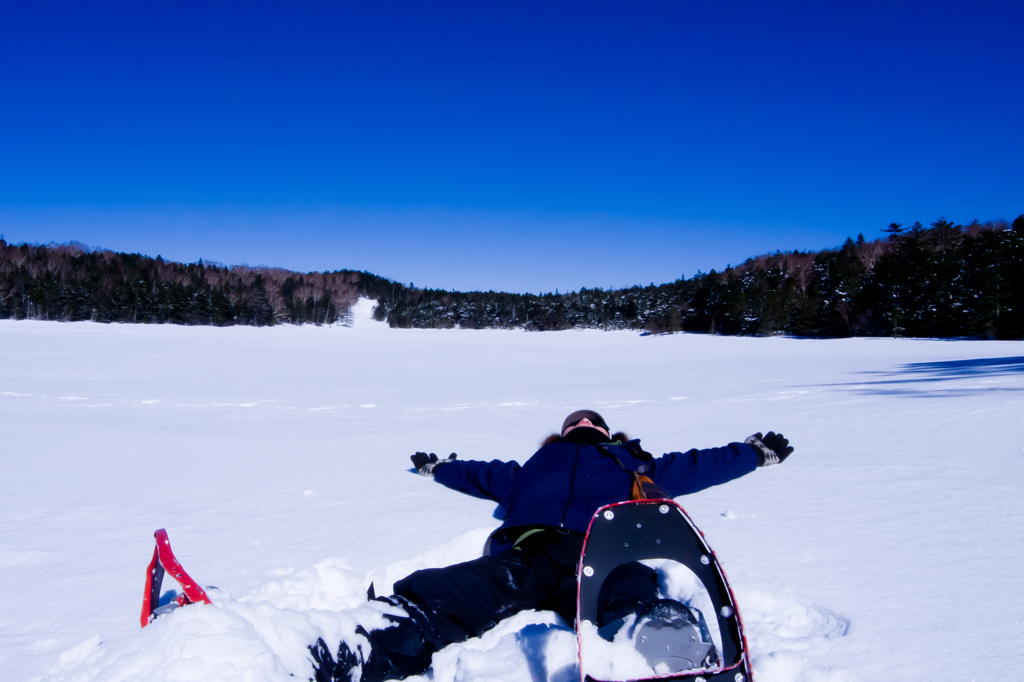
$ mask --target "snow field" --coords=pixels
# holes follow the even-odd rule
[[[337,638],[381,616],[364,598],[370,579],[380,594],[411,570],[472,558],[495,526],[494,505],[456,493],[408,471],[415,450],[524,461],[570,410],[590,406],[656,453],[739,441],[756,430],[782,430],[797,448],[792,460],[680,501],[714,547],[737,594],[759,682],[1014,678],[1022,665],[1024,456],[1019,435],[1024,411],[1024,343],[895,339],[802,340],[677,335],[646,337],[627,332],[556,332],[391,330],[369,319],[365,302],[352,328],[281,327],[269,329],[0,322],[0,538],[0,680],[281,680],[308,675],[305,646],[319,636]],[[529,612],[508,620],[484,636],[435,654],[432,680],[576,680],[576,636],[551,613]],[[203,585],[216,585],[214,605],[187,607],[138,629],[143,582],[156,528],[166,528],[183,566]]]

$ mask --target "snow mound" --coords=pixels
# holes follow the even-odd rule
[[[396,562],[383,571],[370,573],[367,584],[372,581],[377,594],[385,595],[393,593],[393,584],[415,571],[430,568],[438,568],[471,560],[480,556],[491,529],[479,528],[462,534],[452,540],[417,557]]]
[[[57,680],[125,682],[144,679],[156,682],[178,682],[212,680],[259,682],[307,679],[312,671],[307,646],[319,637],[335,644],[343,638],[352,641],[357,624],[373,629],[387,626],[383,614],[395,609],[379,602],[365,602],[365,594],[357,596],[366,577],[343,569],[337,560],[325,560],[286,579],[270,581],[239,600],[226,591],[209,588],[212,605],[198,604],[178,609],[152,622],[134,638],[106,648],[96,635],[62,653],[58,662],[40,680]]]
[[[367,575],[352,571],[343,559],[331,558],[263,583],[237,599],[225,590],[209,588],[212,605],[191,605],[157,619],[131,639],[106,646],[97,634],[65,650],[37,682],[73,682],[149,680],[156,682],[187,682],[205,680],[272,682],[309,678],[312,668],[307,646],[321,636],[334,650],[340,640],[358,641],[355,629],[359,623],[371,630],[388,626],[384,614],[397,612],[384,602],[366,602]],[[506,620],[482,636],[435,652],[430,673],[410,678],[416,682],[461,682],[465,680],[518,680],[568,682],[579,678],[576,633],[553,612],[526,611]],[[825,609],[753,592],[740,600],[760,682],[844,682],[851,679],[846,672],[808,662],[806,654],[813,649],[820,657],[827,641],[847,633],[847,621]],[[379,585],[388,586],[409,571],[477,557],[486,529],[477,529],[415,558],[401,561],[376,573]],[[638,653],[631,659],[621,643],[589,651],[590,656],[611,657],[597,667],[632,677],[652,673]]]
[[[503,621],[482,636],[463,643],[451,645],[433,655],[432,668],[426,675],[408,678],[416,682],[461,682],[465,680],[529,680],[533,682],[570,682],[579,678],[577,654],[576,633],[552,612],[525,611]]]
[[[298,611],[320,610],[335,611],[354,607],[365,600],[365,590],[362,586],[363,576],[357,576],[350,570],[345,559],[329,558],[317,562],[308,568],[292,572],[286,576],[261,584],[240,601],[252,603],[268,603],[280,608],[286,608]]]
[[[308,679],[312,669],[307,647],[321,637],[335,649],[341,640],[354,641],[357,624],[371,630],[388,626],[383,614],[398,612],[384,602],[366,602],[366,588],[376,575],[380,594],[390,594],[393,582],[416,570],[461,562],[478,556],[489,531],[484,527],[463,534],[423,555],[404,560],[368,575],[351,570],[345,559],[329,558],[265,582],[237,598],[224,589],[208,588],[212,605],[199,604],[181,608],[152,622],[132,639],[118,645],[105,646],[97,634],[65,650],[40,680],[108,681],[115,682],[144,679],[159,682],[180,682],[206,680],[242,680],[249,682]],[[456,669],[464,668],[482,653],[488,661],[503,651],[506,658],[528,650],[524,665],[543,665],[550,637],[544,633],[560,620],[553,614],[531,613],[511,619],[483,637],[439,653],[442,661],[452,661]],[[575,635],[561,622],[561,629],[568,632],[574,648]],[[530,626],[539,626],[545,632],[532,632]],[[173,585],[169,578],[164,587]]]
[[[828,666],[831,641],[846,635],[849,629],[849,621],[825,608],[800,604],[795,601],[755,592],[740,594],[738,600],[749,646],[753,654],[752,662],[756,679],[760,682],[846,682],[854,679],[848,672]]]

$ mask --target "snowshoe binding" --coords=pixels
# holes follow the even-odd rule
[[[634,646],[645,658],[652,669],[658,670],[665,669],[671,673],[689,670],[714,668],[718,662],[717,652],[703,615],[699,610],[690,608],[675,600],[664,599],[656,603],[649,613],[637,619],[633,626],[631,636]]]

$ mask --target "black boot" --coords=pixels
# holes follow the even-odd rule
[[[430,664],[434,646],[424,638],[424,633],[418,624],[412,617],[399,617],[387,615],[386,618],[395,624],[390,627],[369,632],[359,626],[356,631],[368,638],[370,646],[369,655],[363,664],[361,682],[379,682],[392,679],[402,679],[426,671]]]
[[[310,682],[359,682],[351,680],[351,671],[363,662],[358,657],[343,640],[340,644],[336,659],[331,654],[329,649],[323,639],[319,638],[317,642],[309,647],[313,662],[314,677],[310,678]]]
[[[369,644],[368,653],[362,645],[354,651],[344,640],[340,643],[336,657],[332,657],[329,649],[322,638],[309,648],[313,661],[314,676],[310,682],[381,682],[392,679],[401,679],[427,671],[438,640],[436,618],[431,612],[400,598],[377,598],[402,609],[409,615],[404,616],[384,615],[393,625],[383,629],[368,631],[361,626],[357,626],[356,633],[366,638]],[[360,674],[357,679],[352,679],[352,673],[358,666]]]
[[[359,682],[359,679],[352,680],[352,672],[357,666],[363,664],[361,659],[355,651],[354,653],[344,641],[340,641],[339,647],[336,658],[336,664],[334,669],[333,678],[333,682]]]
[[[313,676],[309,682],[333,682],[336,664],[326,644],[322,638],[318,638],[317,642],[309,647],[310,654],[313,660]]]

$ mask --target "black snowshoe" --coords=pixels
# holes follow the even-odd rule
[[[628,640],[646,661],[653,674],[627,676],[631,680],[658,679],[743,682],[752,680],[749,658],[741,621],[732,592],[717,559],[700,532],[679,505],[670,499],[625,501],[603,507],[595,514],[588,530],[578,571],[577,631],[579,646],[581,681],[597,682],[607,679],[607,671],[588,665],[587,647],[601,647],[603,642]],[[657,598],[646,604],[627,605],[615,611],[615,599],[611,599],[613,616],[608,615],[608,586],[623,574],[638,573],[629,566],[651,560],[666,560],[684,565],[701,585],[715,616],[715,632],[721,636],[718,647],[703,613],[698,609],[670,598]]]

